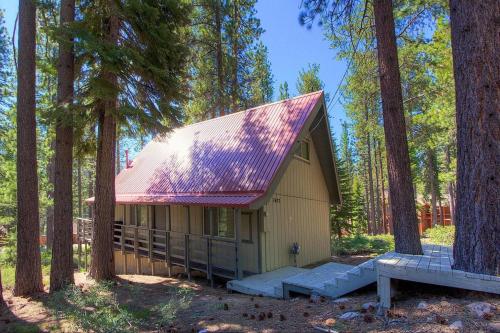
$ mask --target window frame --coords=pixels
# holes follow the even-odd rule
[[[294,157],[300,160],[310,163],[311,150],[310,149],[310,142],[308,139],[298,140],[297,146],[294,151]],[[306,150],[306,157],[302,156],[304,146]]]
[[[229,239],[233,240],[236,239],[235,211],[234,208],[218,207],[203,207],[204,210],[203,215],[203,235],[209,237],[225,239]],[[221,214],[220,209],[226,209],[229,211],[228,218],[232,215],[231,221],[233,225],[232,229],[233,233],[231,236],[221,236],[219,232],[219,227]],[[206,221],[207,214],[210,220],[207,225]],[[207,233],[206,227],[208,226],[210,230]],[[216,214],[213,213],[216,212]]]

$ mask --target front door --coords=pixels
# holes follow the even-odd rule
[[[256,274],[259,272],[258,237],[257,211],[242,211],[241,216],[241,235],[240,239],[241,259],[241,265],[244,275],[251,274],[251,273]]]

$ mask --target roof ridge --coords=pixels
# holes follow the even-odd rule
[[[205,123],[223,118],[240,114],[240,113],[252,110],[269,106],[284,102],[301,98],[304,98],[308,96],[318,94],[322,94],[324,90],[319,90],[314,92],[313,92],[296,96],[290,98],[277,101],[264,104],[250,108],[227,114],[217,117],[204,120],[190,124],[187,124],[183,126],[175,128],[172,130],[176,130],[189,127],[200,124]]]

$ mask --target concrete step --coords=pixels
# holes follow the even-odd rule
[[[324,282],[322,288],[318,288],[314,291],[324,296],[335,297],[341,296],[368,285],[372,283],[376,282],[376,261],[385,256],[384,254],[375,258],[369,260],[351,269]]]

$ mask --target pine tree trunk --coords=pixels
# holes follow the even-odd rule
[[[93,197],[95,192],[94,189],[93,175],[91,170],[88,170],[88,181],[87,188],[88,196],[89,198]],[[93,217],[93,205],[87,205],[87,217],[90,219],[94,218]]]
[[[217,83],[218,81],[217,92],[218,94],[217,99],[218,111],[221,116],[225,114],[224,91],[224,76],[223,59],[222,36],[222,25],[221,4],[219,0],[214,1],[215,27],[216,45],[216,49]],[[213,117],[216,117],[216,113],[214,111]]]
[[[365,197],[366,205],[367,227],[367,232],[370,236],[373,232],[373,227],[372,222],[373,224],[372,216],[371,211],[372,213],[371,195],[369,187],[370,181],[369,183],[368,170],[369,168],[367,164],[367,159],[365,159],[364,162],[364,166],[365,170],[364,174],[365,186]]]
[[[386,211],[386,206],[385,187],[384,183],[385,181],[384,176],[384,172],[382,160],[381,146],[379,141],[377,145],[377,150],[379,158],[378,157],[379,164],[381,181],[382,203],[382,216],[383,230],[384,234],[385,234],[389,233],[388,218],[387,220]]]
[[[72,39],[59,43],[58,84],[57,106],[66,114],[57,118],[56,131],[55,172],[54,201],[54,238],[52,254],[50,278],[50,292],[59,290],[65,286],[74,283],[73,270],[73,249],[72,245],[73,223],[73,202],[72,181],[73,159],[73,141],[72,110],[74,87],[74,57]],[[74,22],[75,8],[75,0],[61,0],[60,17],[61,26],[65,26]]]
[[[380,80],[381,97],[382,101],[389,184],[393,225],[394,225],[395,245],[396,252],[410,254],[423,254],[419,236],[415,202],[413,190],[408,147],[406,132],[398,58],[392,4],[392,0],[374,0],[373,4],[374,10]]]
[[[238,66],[239,66],[238,61],[239,49],[238,44],[239,22],[239,18],[238,1],[234,1],[233,6],[233,13],[234,29],[232,39],[232,52],[233,56],[232,79],[232,87],[231,91],[232,107],[232,112],[237,112],[238,110]]]
[[[4,305],[3,293],[3,290],[1,276],[1,266],[0,269],[0,310],[4,307],[5,303]]]
[[[54,207],[53,203],[46,208],[46,245],[48,249],[52,249],[53,238],[54,232]],[[48,181],[52,189],[48,191],[47,195],[49,199],[53,200],[54,196],[54,186],[55,164],[55,156],[53,155],[50,159],[47,165],[47,171]],[[50,145],[51,151],[55,152],[55,142],[56,141],[52,140]]]
[[[500,102],[500,51],[499,27],[500,3],[496,0],[472,1],[460,0],[450,0],[451,36],[456,96],[457,154],[456,230],[454,248],[454,269],[494,275],[500,273],[500,116],[499,108]]]
[[[117,126],[116,135],[116,163],[115,172],[117,176],[120,172],[121,170],[121,166],[120,147],[120,130],[119,126]]]
[[[80,156],[77,161],[77,184],[78,204],[78,217],[83,217],[83,204],[82,183],[82,162]]]
[[[105,100],[101,100],[97,109],[98,119],[97,157],[96,166],[96,176],[94,212],[94,221],[91,254],[91,260],[90,275],[96,280],[106,280],[114,278],[115,274],[113,247],[113,232],[115,197],[115,166],[116,122],[115,118],[116,108],[116,95]],[[119,22],[117,16],[112,16],[106,21],[108,22],[104,29],[106,41],[113,44],[117,43],[119,27]],[[104,80],[108,82],[111,86],[116,87],[117,83],[117,78],[115,74],[104,70],[102,75]]]
[[[369,218],[371,226],[369,234],[376,234],[376,223],[375,208],[376,210],[375,204],[373,184],[372,163],[371,158],[370,135],[371,134],[367,133],[367,163],[368,179],[369,199],[370,201]]]
[[[382,233],[381,208],[381,203],[380,205],[381,197],[380,193],[379,172],[379,167],[377,155],[376,150],[377,149],[376,144],[376,140],[373,141],[374,145],[374,151],[373,158],[374,156],[375,176],[375,189],[376,197],[375,195],[376,203],[376,232],[377,234]]]
[[[36,121],[35,94],[35,85],[36,65],[35,61],[36,41],[36,4],[30,0],[19,0],[19,36],[17,106],[17,258],[14,294],[18,296],[24,296],[43,291],[40,249],[39,210],[37,164]]]
[[[450,180],[447,184],[448,200],[450,212],[450,224],[453,225],[455,224],[455,193],[455,189],[454,182]],[[445,157],[446,169],[449,173],[451,169],[451,164],[450,147],[448,146],[445,151]]]
[[[435,161],[434,163],[435,158],[434,153],[431,149],[427,149],[426,153],[427,157],[427,166],[428,170],[427,175],[427,181],[429,185],[430,189],[431,199],[431,224],[433,227],[437,225],[437,188],[435,170]]]

